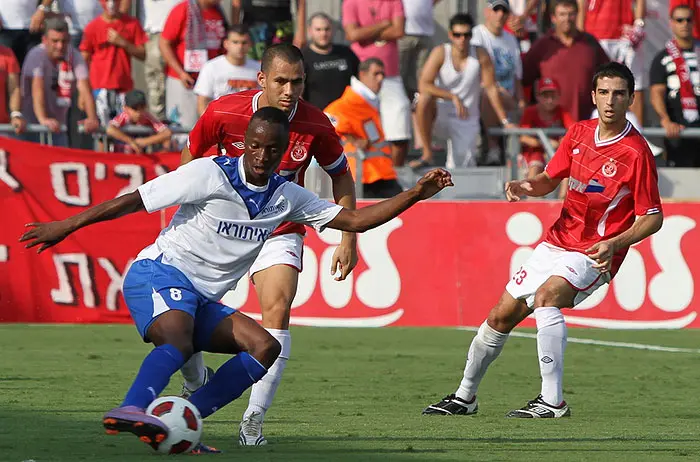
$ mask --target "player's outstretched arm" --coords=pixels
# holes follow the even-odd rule
[[[541,197],[553,192],[562,180],[559,178],[550,178],[546,172],[542,172],[532,179],[528,180],[520,180],[510,181],[506,183],[505,188],[506,197],[509,202],[519,201],[521,197],[525,196],[536,197]]]
[[[110,220],[145,209],[142,199],[138,190],[102,203],[71,217],[57,222],[39,223],[30,223],[24,226],[31,228],[20,237],[20,242],[28,241],[24,248],[30,248],[42,244],[38,249],[38,253],[59,243],[69,235],[81,228],[97,222]]]
[[[355,210],[343,209],[333,220],[328,223],[326,227],[353,232],[363,232],[377,227],[394,218],[421,200],[430,198],[446,187],[454,186],[450,173],[442,169],[434,169],[424,175],[414,187],[395,196],[372,205]]]

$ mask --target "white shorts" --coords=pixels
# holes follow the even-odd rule
[[[513,276],[506,287],[506,291],[516,299],[524,300],[531,310],[534,305],[535,295],[538,289],[552,276],[559,276],[563,278],[578,291],[574,301],[574,306],[579,304],[599,288],[610,280],[609,273],[602,274],[596,269],[592,267],[596,262],[582,253],[565,250],[542,241],[535,249],[530,257]]]
[[[302,271],[302,261],[304,244],[302,235],[295,233],[274,236],[265,241],[261,251],[248,272],[251,276],[260,271],[276,265],[286,265],[295,268],[300,272]]]
[[[476,167],[476,150],[478,138],[480,131],[479,118],[478,114],[471,115],[466,119],[458,119],[454,106],[451,102],[438,101],[435,121],[433,131],[433,137],[437,139],[448,141],[447,148],[447,155],[446,168],[451,169],[458,167]]]
[[[381,89],[379,93],[380,103],[380,113],[382,126],[386,141],[402,141],[411,139],[411,117],[410,102],[405,92],[402,80],[400,76],[387,77],[383,80]]]
[[[624,64],[631,70],[635,78],[635,91],[639,91],[646,88],[646,83],[644,69],[643,55],[641,46],[636,50],[632,48],[631,44],[628,40],[622,39],[604,39],[599,41],[600,45],[605,51],[609,58],[613,61]]]

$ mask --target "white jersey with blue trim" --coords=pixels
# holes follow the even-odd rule
[[[137,259],[155,259],[162,254],[162,262],[175,267],[185,274],[201,294],[212,300],[218,300],[244,276],[257,257],[265,241],[281,222],[288,221],[314,226],[319,231],[338,215],[342,207],[323,200],[298,185],[273,174],[265,186],[255,186],[246,181],[242,158],[221,156],[197,159],[171,172],[146,183],[138,188],[145,207],[149,213],[176,205],[181,205],[170,223],[160,234],[154,243],[140,252]]]

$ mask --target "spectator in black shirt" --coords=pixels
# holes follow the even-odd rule
[[[303,95],[304,99],[322,110],[332,102],[339,98],[350,83],[350,78],[357,75],[359,63],[358,58],[350,48],[346,46],[332,43],[331,39],[333,35],[332,21],[325,13],[314,13],[309,20],[308,34],[310,39],[310,44],[302,49],[304,60],[306,76],[305,90]]]

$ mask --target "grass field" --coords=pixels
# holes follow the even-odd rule
[[[700,354],[640,350],[581,344],[568,345],[565,393],[574,415],[569,419],[535,421],[506,419],[503,414],[535,397],[540,389],[534,339],[511,338],[481,385],[479,415],[466,417],[421,417],[421,408],[455,389],[461,377],[465,354],[473,333],[450,329],[329,329],[295,328],[292,357],[273,409],[269,412],[264,431],[271,445],[257,448],[239,448],[234,437],[248,394],[205,421],[205,442],[226,451],[222,456],[201,456],[220,460],[445,461],[537,460],[584,461],[700,460]],[[131,435],[108,436],[102,433],[101,414],[119,403],[149,346],[141,344],[132,326],[44,326],[4,325],[0,327],[2,359],[0,371],[0,461],[155,461],[160,457]],[[569,336],[699,349],[700,331],[612,331],[569,329]],[[179,393],[180,378],[175,376],[165,393]],[[217,367],[224,359],[211,354],[206,360]]]

